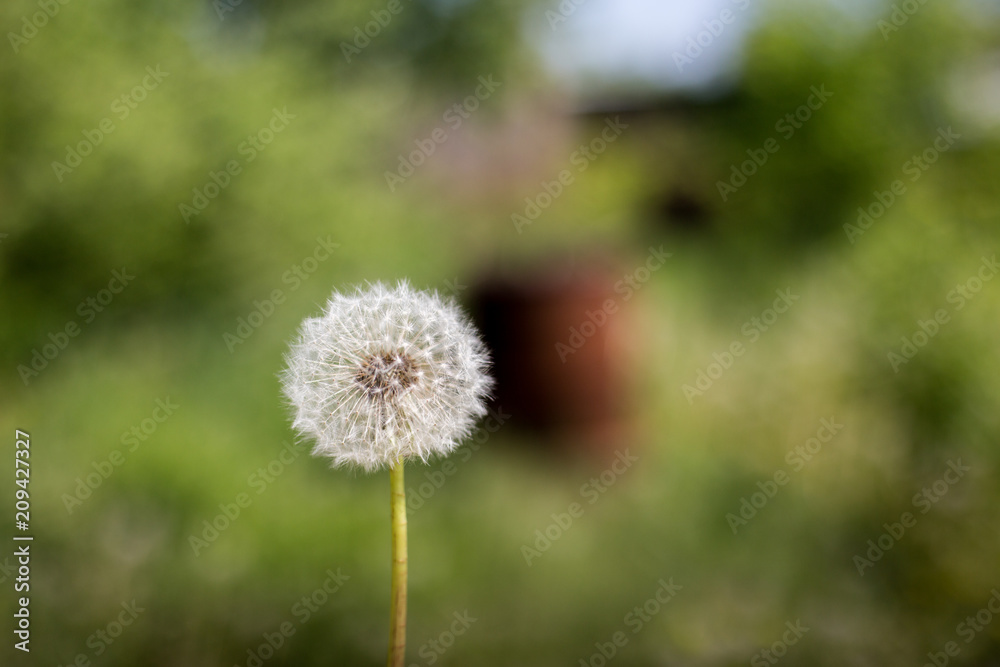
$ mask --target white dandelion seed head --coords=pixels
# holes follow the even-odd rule
[[[288,365],[282,376],[283,389],[294,410],[293,427],[302,435],[316,440],[313,454],[332,458],[334,467],[355,466],[370,471],[393,466],[399,458],[428,460],[431,456],[451,453],[472,430],[477,419],[486,413],[485,399],[493,381],[486,372],[490,360],[474,328],[452,300],[414,289],[405,281],[392,288],[376,282],[345,295],[334,291],[321,317],[305,319],[286,359]]]

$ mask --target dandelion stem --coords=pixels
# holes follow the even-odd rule
[[[405,659],[407,590],[408,561],[407,554],[407,526],[403,460],[399,459],[390,469],[392,542],[391,616],[387,667],[403,667]]]

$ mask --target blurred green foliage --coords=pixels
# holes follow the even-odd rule
[[[302,453],[261,489],[253,481],[293,440],[276,380],[286,343],[303,317],[315,313],[334,285],[405,277],[437,289],[491,262],[595,242],[627,248],[638,265],[647,243],[665,243],[675,255],[640,293],[642,356],[635,392],[638,463],[528,568],[520,550],[572,503],[596,470],[582,463],[554,462],[508,446],[526,437],[506,425],[477,450],[456,455],[457,471],[411,515],[410,662],[431,665],[426,648],[465,609],[477,620],[438,664],[549,665],[585,661],[670,577],[684,588],[614,659],[619,664],[744,665],[797,618],[812,629],[782,660],[789,665],[909,665],[955,638],[955,625],[984,606],[997,582],[1000,438],[1000,283],[988,282],[960,310],[947,298],[1000,247],[996,182],[1000,167],[997,136],[962,124],[947,90],[955,69],[996,47],[997,22],[931,2],[886,40],[873,21],[860,26],[821,4],[772,3],[749,45],[736,93],[696,111],[679,131],[654,124],[625,137],[520,237],[509,224],[525,195],[461,206],[432,186],[387,193],[384,177],[421,122],[465,95],[478,74],[496,71],[531,95],[542,80],[519,36],[522,3],[412,1],[348,64],[340,45],[387,3],[241,3],[221,17],[209,2],[67,2],[29,42],[0,60],[0,198],[4,211],[0,243],[4,434],[22,427],[32,434],[33,654],[30,664],[65,664],[96,649],[87,640],[133,598],[145,610],[93,665],[241,665],[283,621],[296,620],[296,633],[265,664],[378,664],[384,659],[389,563],[387,479],[332,471]],[[802,298],[702,396],[689,403],[682,390],[786,287]],[[973,469],[862,577],[853,561],[958,458]],[[964,136],[852,244],[844,229],[948,125]],[[717,185],[821,84],[834,94],[734,195],[720,202]],[[699,234],[680,234],[650,220],[648,200],[666,178],[710,202],[711,221]],[[734,536],[725,518],[780,468],[791,480]],[[895,373],[886,356],[943,307],[952,319]],[[801,470],[793,473],[785,457],[830,417],[846,427]],[[51,167],[106,117],[115,127],[61,182]],[[986,665],[1000,659],[1000,622],[963,646],[955,664]],[[82,330],[26,385],[18,371],[70,321]],[[244,492],[253,502],[197,556],[190,540]],[[351,578],[302,624],[292,609],[339,568]],[[137,277],[88,323],[78,309],[124,267]],[[187,223],[179,211],[235,159],[242,170]],[[126,460],[77,507],[64,500],[117,449]],[[180,407],[132,451],[123,439],[167,397]],[[170,73],[123,118],[113,105],[145,78],[147,65]],[[239,147],[267,127],[277,108],[295,116],[251,162]],[[0,8],[6,35],[38,6],[16,1]],[[312,272],[296,274],[322,241],[340,246]],[[256,310],[269,315],[240,343],[225,340]],[[427,482],[440,463],[408,470],[412,490]],[[278,289],[283,302],[263,307]]]

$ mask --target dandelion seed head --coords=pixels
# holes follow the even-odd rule
[[[321,316],[305,320],[286,358],[287,367],[282,376],[283,390],[294,411],[293,427],[303,436],[315,440],[314,455],[331,457],[334,466],[354,466],[370,471],[393,466],[399,458],[427,460],[432,456],[449,454],[471,433],[477,419],[486,413],[485,400],[492,383],[487,371],[488,355],[476,332],[455,303],[434,293],[417,291],[403,281],[392,288],[376,282],[348,293],[333,293]]]

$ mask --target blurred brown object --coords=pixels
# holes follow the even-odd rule
[[[602,461],[612,459],[617,451],[629,445],[626,414],[627,376],[624,341],[630,327],[625,293],[608,260],[593,258],[583,262],[551,261],[515,273],[493,274],[473,288],[471,308],[492,355],[495,381],[494,404],[511,415],[511,422],[542,437],[554,450],[590,453]]]

